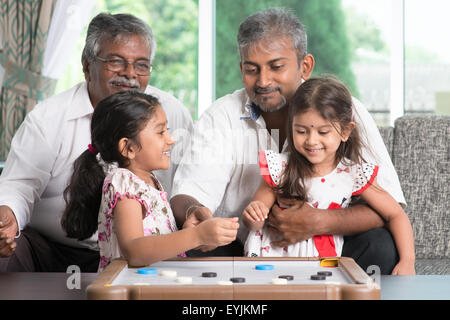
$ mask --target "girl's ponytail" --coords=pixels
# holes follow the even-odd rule
[[[68,237],[81,240],[91,237],[98,229],[98,216],[102,195],[102,188],[105,177],[104,167],[97,159],[97,154],[99,154],[106,167],[116,163],[120,167],[126,167],[130,160],[123,156],[119,150],[118,145],[121,138],[126,137],[140,148],[139,133],[153,115],[156,109],[160,104],[157,98],[138,91],[123,91],[112,95],[100,101],[94,110],[91,123],[91,137],[92,145],[87,145],[88,149],[81,154],[74,163],[74,170],[68,186],[64,192],[64,198],[66,202],[66,207],[61,220],[62,227],[66,232]]]
[[[64,199],[67,205],[61,220],[61,224],[66,233],[69,238],[75,238],[79,240],[83,240],[90,237],[97,231],[98,223],[98,214],[101,201],[102,187],[105,177],[102,166],[98,163],[95,152],[89,148],[89,150],[84,151],[74,163],[73,172],[70,182],[64,192]]]

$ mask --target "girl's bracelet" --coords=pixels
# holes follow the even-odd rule
[[[196,204],[189,206],[187,210],[186,209],[185,219],[187,220],[189,216],[193,213],[199,208],[205,207],[204,205],[200,204]]]

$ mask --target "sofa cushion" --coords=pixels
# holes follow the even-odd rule
[[[406,211],[412,224],[415,238],[416,257],[432,259],[437,258],[450,258],[450,216],[449,212],[450,176],[450,161],[449,157],[450,149],[450,116],[428,116],[404,116],[396,120],[394,132],[393,159],[407,203]]]
[[[379,130],[383,140],[388,152],[392,159],[393,140],[394,138],[394,128],[389,126],[385,126],[383,127],[379,127]]]
[[[450,274],[450,259],[417,259],[415,264],[416,274],[421,275],[430,275],[434,274],[439,275]]]

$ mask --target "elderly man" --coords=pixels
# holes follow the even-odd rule
[[[302,24],[293,14],[282,9],[273,8],[254,14],[241,23],[238,34],[238,45],[241,59],[240,64],[244,88],[217,100],[202,116],[195,127],[194,134],[175,175],[171,203],[179,226],[189,227],[212,216],[239,216],[251,200],[260,182],[260,175],[258,163],[258,150],[270,149],[279,152],[286,150],[286,138],[287,104],[303,81],[309,78],[314,67],[314,57],[307,53],[306,33]],[[372,264],[379,265],[383,273],[390,273],[396,263],[397,253],[390,233],[383,227],[384,223],[377,213],[364,204],[340,210],[319,210],[306,205],[297,204],[282,212],[275,204],[268,221],[284,239],[277,244],[283,246],[310,238],[315,235],[328,234],[355,235],[346,239],[342,255],[351,256],[364,268]],[[354,99],[355,119],[360,130],[365,133],[365,143],[373,148],[374,154],[365,149],[364,157],[380,164],[379,184],[399,202],[405,202],[398,178],[382,139],[372,118],[360,102]],[[248,231],[242,224],[238,234],[239,241],[228,247],[221,247],[205,255],[242,255],[242,245],[245,241]],[[199,248],[206,252],[214,248]],[[198,256],[202,252],[192,252]]]
[[[192,120],[187,109],[171,95],[148,85],[150,77],[152,62],[155,55],[156,45],[151,28],[138,18],[127,14],[99,14],[90,23],[82,56],[82,63],[86,81],[64,92],[38,104],[26,118],[13,139],[10,152],[0,179],[0,258],[0,271],[32,271],[65,272],[69,265],[78,265],[82,271],[93,272],[97,271],[99,260],[96,234],[90,238],[83,241],[67,238],[61,227],[60,220],[65,207],[63,192],[70,178],[73,162],[87,147],[90,142],[90,123],[93,111],[98,102],[111,94],[125,90],[140,90],[157,97],[166,113],[172,133],[177,129],[177,136],[192,129]],[[171,171],[156,173],[169,195],[172,179],[176,167],[172,165]]]

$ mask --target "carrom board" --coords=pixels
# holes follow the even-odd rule
[[[237,257],[210,257],[206,258],[184,258],[162,261],[145,267],[157,270],[152,274],[141,274],[137,271],[142,268],[129,267],[125,260],[114,260],[87,289],[87,299],[100,299],[104,300],[115,299],[160,300],[282,300],[296,299],[380,299],[380,287],[350,258],[345,257],[335,258],[259,258]],[[324,271],[331,271],[332,274],[321,280],[312,280],[310,277]],[[273,284],[272,279],[287,275],[292,279],[283,284]],[[177,277],[187,277],[192,280],[189,284],[177,282]],[[256,265],[271,265],[273,270],[257,270]],[[230,278],[244,278],[244,282],[230,284]],[[176,277],[163,276],[164,271],[176,272]],[[205,272],[214,272],[216,277],[205,277],[201,275]]]

